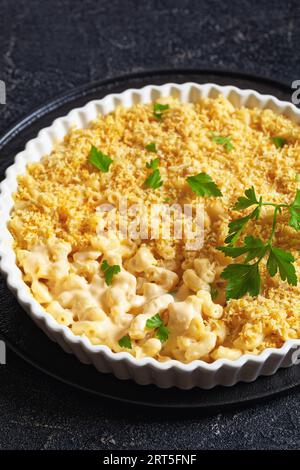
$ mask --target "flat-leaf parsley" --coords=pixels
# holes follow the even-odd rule
[[[149,143],[148,146],[147,144],[145,148],[147,151],[157,153],[157,150],[156,145],[153,141],[152,143]]]
[[[276,136],[277,137],[272,137],[271,139],[274,144],[277,148],[282,148],[287,142],[287,140],[285,138]]]
[[[151,160],[152,161],[146,163],[146,168],[155,170],[156,169],[158,168],[159,162],[159,158],[158,158]]]
[[[168,104],[166,104],[154,103],[153,108],[153,114],[154,116],[157,120],[161,120],[163,115],[164,111],[168,110],[170,108]]]
[[[159,327],[156,332],[155,336],[163,343],[166,341],[167,341],[169,334],[169,330],[166,326],[162,325],[164,326]]]
[[[297,277],[294,264],[295,260],[291,253],[273,245],[273,240],[275,235],[278,215],[285,207],[290,213],[289,225],[299,232],[300,228],[300,190],[298,190],[294,201],[290,204],[279,204],[264,202],[262,197],[257,198],[253,187],[245,191],[245,196],[240,197],[234,207],[235,211],[255,206],[255,209],[246,216],[229,223],[229,234],[225,240],[226,246],[217,248],[227,256],[234,258],[244,256],[244,263],[230,264],[223,270],[221,277],[227,281],[226,294],[227,299],[239,299],[248,293],[252,296],[256,296],[260,293],[261,283],[261,277],[259,267],[261,261],[266,255],[268,256],[266,265],[269,274],[272,278],[279,272],[280,278],[293,286],[297,286]],[[235,246],[248,222],[252,219],[258,219],[263,206],[269,206],[274,207],[272,229],[269,238],[265,241],[257,237],[249,236],[245,236],[243,243],[239,246]]]
[[[229,136],[223,136],[219,135],[214,132],[209,133],[211,134],[212,139],[214,142],[223,146],[227,152],[229,152],[234,149],[234,147],[231,141],[231,137]]]
[[[167,340],[169,335],[169,331],[167,327],[164,325],[163,321],[160,316],[158,312],[157,314],[147,320],[146,325],[147,328],[152,329],[156,329],[155,334],[155,335],[162,343],[166,341]]]
[[[151,329],[158,328],[163,325],[163,321],[160,316],[158,312],[157,314],[152,317],[151,318],[147,320],[146,325],[147,328]]]
[[[163,180],[162,182],[160,172],[158,168],[159,162],[159,158],[156,158],[145,164],[148,169],[152,169],[154,170],[146,179],[144,183],[144,185],[148,188],[157,189],[163,185]]]
[[[128,335],[124,335],[118,342],[119,346],[123,348],[130,349],[132,349],[132,346],[130,337]]]
[[[115,275],[119,273],[120,273],[121,269],[119,265],[112,265],[111,267],[105,259],[101,265],[101,270],[104,272],[105,282],[108,286],[111,284],[114,274]]]
[[[94,146],[92,146],[89,154],[88,161],[102,172],[106,173],[109,171],[109,167],[113,161],[108,155],[106,155],[99,150]]]
[[[222,193],[216,184],[208,174],[204,173],[200,173],[197,175],[188,177],[187,182],[191,188],[193,192],[194,192],[199,196],[210,196],[221,197]]]

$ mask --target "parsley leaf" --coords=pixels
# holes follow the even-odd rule
[[[161,342],[165,342],[168,338],[169,332],[168,327],[164,326],[163,321],[160,316],[158,312],[157,314],[147,320],[146,325],[147,328],[152,329],[156,329],[155,335]]]
[[[282,280],[287,282],[292,285],[297,286],[297,276],[294,264],[295,260],[291,253],[280,248],[273,246],[273,241],[276,231],[277,219],[278,213],[281,213],[283,208],[288,209],[290,216],[289,225],[299,232],[300,228],[300,190],[297,190],[295,200],[290,204],[279,204],[263,202],[262,198],[257,198],[253,187],[245,191],[245,197],[240,197],[234,207],[237,210],[246,208],[256,205],[257,207],[248,215],[239,219],[229,222],[229,234],[225,240],[226,246],[218,247],[225,255],[234,258],[245,255],[244,264],[231,264],[226,267],[221,275],[221,277],[227,280],[226,295],[228,299],[232,298],[237,299],[248,293],[251,295],[256,295],[260,292],[261,278],[259,268],[260,261],[268,254],[267,265],[267,269],[271,277],[275,276],[278,271]],[[270,206],[274,208],[271,234],[266,242],[258,237],[249,236],[245,237],[243,245],[239,246],[235,245],[246,225],[251,219],[257,219],[260,215],[261,210],[263,206]],[[256,258],[258,260],[253,264],[248,263]]]
[[[113,161],[108,155],[106,155],[99,150],[94,146],[92,146],[89,155],[88,159],[89,163],[90,163],[103,172],[106,173],[109,171],[109,167]]]
[[[257,207],[248,215],[238,219],[234,220],[229,223],[229,232],[227,238],[225,239],[225,243],[235,244],[243,231],[247,223],[252,219],[258,219],[260,215],[261,211],[262,202],[262,198],[258,199],[256,195],[254,187],[253,186],[245,191],[245,196],[239,197],[236,203],[233,208],[235,210],[239,210],[247,208],[257,204]]]
[[[101,269],[104,273],[105,279],[105,281],[108,286],[111,284],[113,276],[119,273],[120,273],[121,269],[119,265],[114,265],[110,266],[106,260],[104,260],[101,265]]]
[[[161,175],[160,174],[159,169],[155,169],[146,179],[144,184],[145,184],[146,187],[156,189],[162,186],[163,182],[161,179]]]
[[[161,120],[162,118],[163,112],[169,109],[170,108],[168,104],[166,104],[154,103],[153,108],[153,113],[154,117],[158,120]]]
[[[153,141],[152,143],[149,143],[148,146],[147,144],[145,148],[147,151],[157,153],[157,150],[156,145]]]
[[[299,232],[300,228],[300,191],[298,188],[295,199],[291,205],[289,207],[290,216],[289,225]]]
[[[254,264],[231,264],[227,266],[224,270],[221,275],[222,278],[228,281],[226,288],[226,296],[227,300],[232,299],[238,299],[242,297],[248,293],[252,296],[256,296],[260,293],[261,279],[257,262]]]
[[[248,254],[244,262],[248,262],[256,258],[260,258],[264,256],[266,252],[267,248],[264,242],[259,238],[255,238],[252,236],[247,236],[244,240],[244,246],[236,247],[231,245],[227,246],[219,247],[218,250],[223,252],[227,256],[234,258],[236,258],[244,254]]]
[[[256,195],[254,187],[252,185],[252,187],[246,190],[245,192],[245,196],[239,197],[236,203],[232,209],[237,210],[244,209],[256,204],[259,204],[259,202]]]
[[[187,182],[194,193],[195,192],[198,196],[210,196],[221,197],[222,193],[216,184],[208,174],[204,173],[200,173],[197,175],[188,177]]]
[[[211,132],[212,139],[214,142],[219,144],[223,146],[227,152],[229,152],[234,149],[234,147],[231,141],[231,137],[230,136],[224,137],[226,136],[221,136],[215,133],[216,132]]]
[[[159,158],[154,158],[156,159],[151,160],[149,164],[147,161],[146,166],[149,170],[150,168],[154,170],[158,168],[159,162]]]
[[[271,139],[274,144],[277,148],[282,148],[287,142],[287,140],[285,138],[276,136],[274,137],[271,138]]]
[[[267,263],[267,268],[271,277],[275,276],[279,269],[280,276],[283,281],[287,280],[288,283],[295,286],[297,285],[297,278],[295,268],[293,264],[292,264],[295,260],[291,253],[280,248],[275,247],[271,246],[270,251],[269,257]]]
[[[146,327],[150,329],[158,328],[162,326],[163,326],[163,321],[160,316],[158,312],[157,314],[153,316],[149,319],[148,319],[146,323]]]
[[[244,217],[234,220],[229,223],[229,232],[227,237],[224,242],[230,244],[234,245],[237,241],[244,229],[247,223],[252,219],[258,219],[260,214],[261,208],[259,205],[255,210],[248,215]]]
[[[118,343],[120,346],[120,347],[128,349],[132,349],[132,346],[130,337],[128,335],[124,335],[118,342]]]
[[[167,341],[169,334],[169,330],[166,326],[162,325],[163,326],[160,326],[156,332],[155,336],[163,343],[163,342]]]

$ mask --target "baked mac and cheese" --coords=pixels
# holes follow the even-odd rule
[[[18,265],[33,296],[56,321],[70,328],[75,335],[86,336],[93,345],[105,344],[115,352],[127,351],[137,358],[150,356],[160,361],[176,359],[185,363],[198,359],[210,362],[222,358],[233,360],[246,353],[257,354],[269,347],[280,347],[286,340],[300,337],[300,309],[299,286],[290,285],[278,276],[270,277],[266,265],[262,265],[262,284],[259,296],[226,300],[226,280],[220,275],[231,260],[218,249],[228,234],[228,224],[233,217],[232,206],[247,187],[254,186],[258,194],[274,203],[288,202],[298,189],[297,177],[300,173],[300,127],[284,117],[267,110],[236,108],[222,96],[215,99],[203,99],[196,103],[182,103],[172,98],[160,99],[153,113],[153,104],[121,108],[106,116],[101,115],[86,129],[72,129],[53,151],[39,162],[28,165],[26,174],[20,176],[9,227],[13,236]],[[155,238],[124,238],[112,230],[104,230],[107,214],[98,210],[102,204],[116,205],[121,197],[126,197],[129,204],[139,203],[147,210],[156,203],[196,204],[201,199],[204,204],[204,245],[195,251],[187,249],[184,239],[165,238],[162,232]],[[287,225],[284,213],[278,213],[276,240],[293,254],[298,279],[300,272],[299,242],[300,234]],[[222,192],[222,197],[200,198],[186,182],[190,176],[202,173],[208,174]],[[249,230],[252,235],[266,238],[272,224],[270,208],[265,207],[259,220],[249,220]],[[271,138],[280,135],[289,145],[276,146]],[[134,213],[128,223],[137,222]],[[231,136],[222,139],[214,136]],[[95,149],[91,159],[91,148]]]

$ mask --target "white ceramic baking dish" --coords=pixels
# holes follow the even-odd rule
[[[17,176],[25,172],[27,163],[38,161],[44,155],[50,152],[57,141],[61,140],[74,124],[81,128],[85,127],[100,113],[107,114],[120,105],[128,107],[138,103],[147,103],[164,96],[174,95],[184,102],[193,102],[202,97],[216,98],[221,92],[236,106],[267,108],[287,116],[295,122],[300,123],[300,111],[293,105],[287,102],[283,102],[269,95],[262,95],[252,90],[242,90],[232,86],[220,86],[213,84],[200,85],[195,83],[176,84],[170,83],[160,86],[147,86],[141,89],[130,89],[122,93],[109,95],[102,99],[89,102],[84,107],[72,110],[67,116],[56,119],[51,126],[40,131],[36,138],[28,142],[24,150],[15,157],[15,163],[7,169],[5,179],[0,186],[0,268],[7,281],[8,286],[25,310],[35,322],[52,340],[57,342],[66,352],[75,354],[82,363],[93,363],[98,371],[112,374],[121,379],[132,379],[141,384],[155,384],[160,387],[166,388],[174,386],[184,389],[199,387],[208,389],[218,385],[230,386],[240,381],[251,382],[261,375],[272,375],[281,367],[291,366],[299,356],[300,340],[289,340],[279,349],[267,349],[259,355],[244,355],[234,361],[220,359],[211,364],[198,360],[185,364],[172,360],[161,364],[152,358],[136,359],[126,352],[114,353],[106,346],[93,346],[87,338],[76,336],[68,328],[57,323],[50,314],[46,313],[39,303],[34,299],[22,278],[21,272],[16,265],[15,253],[12,248],[12,237],[7,228],[7,223],[13,203],[12,195],[17,187]]]

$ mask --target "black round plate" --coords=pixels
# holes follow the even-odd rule
[[[140,386],[131,381],[121,381],[109,374],[101,374],[91,366],[81,364],[74,356],[64,353],[58,345],[50,341],[46,336],[33,322],[22,309],[7,288],[4,280],[0,278],[0,299],[1,303],[0,326],[0,333],[9,346],[20,356],[37,368],[54,377],[74,387],[102,396],[130,403],[158,407],[218,409],[231,405],[241,405],[255,400],[259,400],[287,390],[300,384],[300,366],[279,370],[274,376],[262,377],[250,384],[240,383],[232,387],[217,387],[208,391],[197,389],[184,391],[173,388],[165,390],[152,386]],[[291,90],[288,86],[270,80],[234,73],[194,70],[177,70],[171,71],[150,72],[126,76],[95,83],[75,89],[71,92],[60,97],[35,111],[10,130],[0,141],[1,158],[0,163],[0,179],[4,179],[4,171],[13,161],[15,155],[24,148],[27,141],[36,136],[39,130],[50,125],[55,118],[65,115],[73,108],[82,106],[90,100],[101,98],[110,93],[120,92],[132,87],[140,87],[150,84],[161,84],[169,82],[181,83],[191,81],[199,83],[213,82],[222,85],[235,85],[241,88],[251,88],[260,92],[274,95],[280,99],[290,101]]]

